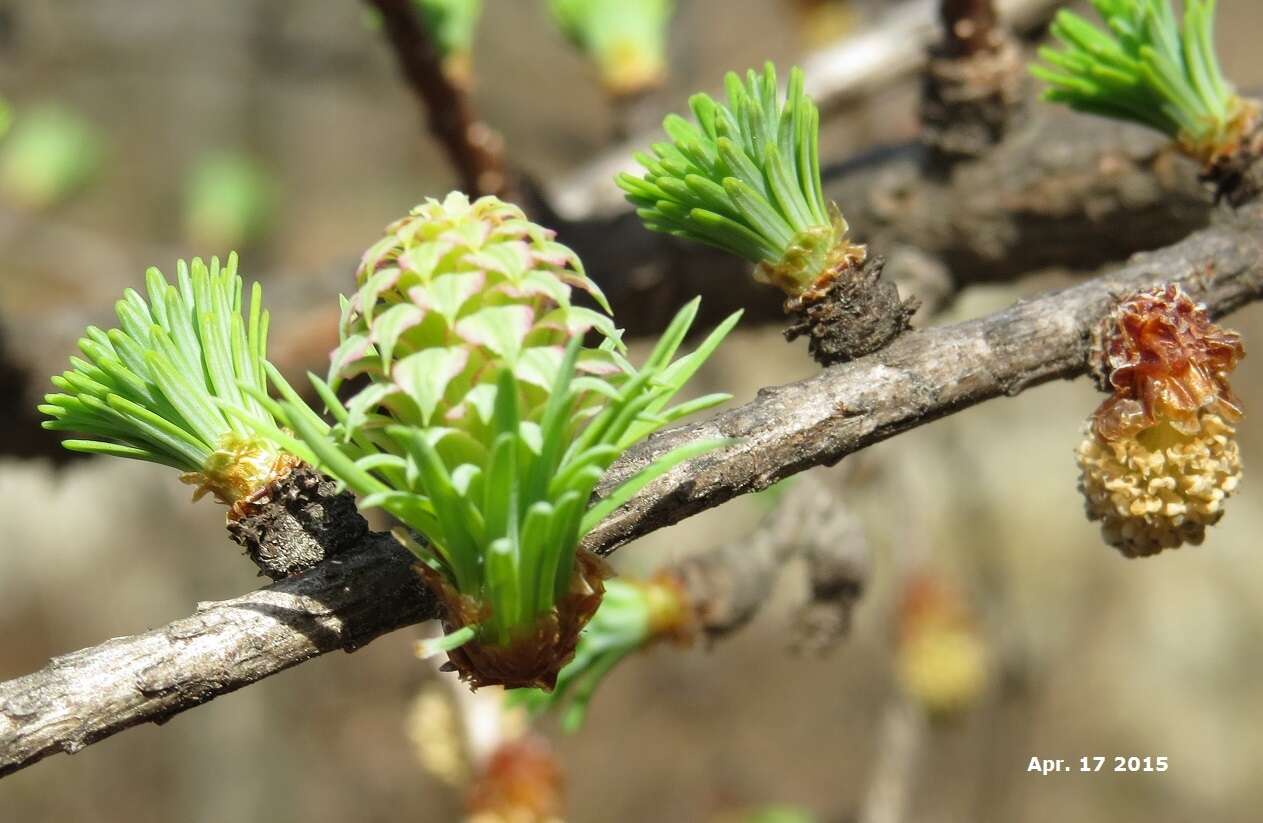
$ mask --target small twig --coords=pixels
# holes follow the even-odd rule
[[[476,117],[466,93],[454,83],[444,70],[440,54],[410,0],[363,0],[379,13],[384,31],[393,49],[401,71],[425,110],[430,131],[443,146],[459,176],[462,189],[471,195],[506,195],[509,183],[502,159],[502,138]]]

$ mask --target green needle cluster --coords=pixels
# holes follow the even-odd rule
[[[1050,29],[1064,49],[1042,48],[1039,54],[1048,66],[1032,65],[1031,73],[1048,84],[1044,99],[1064,103],[1080,111],[1147,125],[1172,137],[1189,153],[1208,163],[1233,149],[1257,112],[1237,95],[1222,74],[1213,45],[1214,0],[1185,0],[1182,28],[1169,0],[1093,0],[1093,5],[1109,29],[1104,32],[1073,12],[1062,10]]]
[[[802,292],[851,248],[845,243],[846,223],[823,196],[818,149],[819,112],[803,91],[802,70],[792,69],[784,100],[779,99],[775,69],[769,62],[760,75],[750,70],[744,82],[734,72],[726,75],[727,106],[702,93],[689,99],[696,123],[671,114],[663,122],[670,141],[653,145],[652,156],[641,152],[635,157],[646,170],[642,178],[620,173],[617,181],[648,228],[711,245],[760,265],[755,275],[782,288],[792,297]]]
[[[120,326],[106,331],[90,326],[78,344],[84,358],[71,357],[71,369],[51,380],[59,392],[48,394],[39,410],[49,417],[44,428],[82,433],[90,437],[63,442],[71,450],[139,459],[171,466],[189,474],[186,479],[228,503],[244,498],[271,477],[283,457],[271,441],[253,433],[258,424],[272,424],[265,395],[268,314],[262,307],[260,286],[255,283],[246,309],[235,253],[223,267],[215,257],[208,266],[200,259],[178,263],[176,284],[170,284],[156,267],[146,271],[146,297],[129,288],[115,307]]]

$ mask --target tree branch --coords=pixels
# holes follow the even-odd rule
[[[0,777],[57,752],[73,753],[112,734],[145,722],[162,723],[179,713],[315,657],[339,649],[350,651],[391,630],[435,617],[438,605],[410,568],[414,559],[387,534],[369,535],[354,551],[331,559],[307,573],[231,600],[199,604],[195,614],[144,634],[120,638],[52,660],[43,670],[0,684]]]
[[[1162,251],[1141,255],[1111,274],[970,322],[909,333],[882,351],[793,384],[763,390],[755,400],[703,422],[665,432],[633,449],[612,468],[602,487],[607,490],[677,444],[718,435],[741,438],[736,445],[689,462],[658,479],[590,534],[585,546],[606,555],[629,540],[813,466],[832,463],[873,443],[997,396],[1016,394],[1046,381],[1084,374],[1091,332],[1120,294],[1159,283],[1177,281],[1219,317],[1263,295],[1263,208],[1255,206]],[[41,671],[0,684],[0,776],[59,751],[73,751],[143,721],[162,722],[182,711],[328,651],[355,648],[384,633],[434,615],[434,605],[410,569],[410,558],[382,535],[374,535],[366,546],[330,560],[305,574],[231,601],[205,605],[193,616],[140,636],[117,639],[55,660]]]
[[[754,401],[706,420],[653,435],[610,468],[601,489],[610,489],[681,443],[717,437],[737,439],[737,444],[692,460],[660,476],[637,497],[601,523],[586,539],[587,547],[601,553],[742,494],[762,490],[784,478],[814,466],[832,464],[847,455],[899,433],[995,397],[1015,394],[1052,379],[1077,377],[1085,372],[1091,330],[1120,294],[1163,282],[1181,282],[1193,297],[1204,302],[1217,317],[1259,297],[1263,287],[1263,207],[1255,206],[1162,251],[1141,254],[1113,273],[973,321],[910,332],[873,355],[826,369],[804,381],[762,390]]]

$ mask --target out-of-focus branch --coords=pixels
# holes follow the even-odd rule
[[[929,59],[923,76],[921,105],[922,141],[930,151],[930,171],[942,175],[960,160],[985,156],[1013,130],[1019,126],[1026,102],[1025,89],[1027,72],[1021,46],[999,22],[993,0],[941,0],[940,11],[943,32],[941,39],[930,47]]]
[[[830,464],[873,443],[995,397],[1016,394],[1051,379],[1076,377],[1086,371],[1091,332],[1122,293],[1164,282],[1179,282],[1217,318],[1263,295],[1263,208],[1255,207],[1159,252],[1142,255],[1107,276],[969,322],[908,333],[883,350],[794,384],[762,390],[756,400],[703,422],[666,431],[637,446],[613,466],[602,486],[602,494],[676,445],[719,436],[738,438],[735,445],[689,462],[663,475],[594,530],[584,543],[587,549],[606,555],[629,540],[816,465]],[[39,672],[0,684],[0,774],[10,773],[57,751],[72,751],[135,724],[161,720],[325,652],[358,646],[390,630],[434,616],[434,602],[419,586],[406,553],[380,535],[304,574],[233,601],[206,605],[192,617],[143,635],[119,639],[57,659]]]
[[[380,15],[384,32],[394,52],[401,71],[425,111],[430,131],[443,146],[460,178],[462,189],[470,195],[505,194],[509,184],[502,158],[502,139],[475,116],[466,93],[454,83],[444,70],[441,56],[418,14],[412,0],[363,0]]]
[[[804,628],[811,633],[810,642],[824,647],[824,621],[831,639],[836,639],[849,628],[850,611],[862,593],[868,573],[868,544],[853,515],[846,508],[837,489],[824,478],[797,482],[748,538],[732,541],[687,558],[667,568],[667,573],[680,581],[693,608],[699,629],[710,639],[718,639],[745,626],[767,602],[783,568],[798,555],[809,561],[811,590],[808,606],[816,619]]]

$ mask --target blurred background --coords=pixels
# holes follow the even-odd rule
[[[1083,380],[988,403],[880,444],[837,468],[809,471],[797,484],[830,483],[849,471],[845,502],[863,521],[874,565],[850,635],[825,653],[794,653],[792,624],[807,587],[801,569],[791,569],[753,625],[711,649],[655,649],[624,664],[598,693],[583,731],[565,736],[545,723],[565,772],[572,821],[741,820],[758,809],[787,806],[820,821],[860,820],[888,784],[904,782],[907,821],[1006,823],[1010,821],[1252,821],[1263,804],[1263,596],[1263,566],[1252,560],[1263,525],[1263,498],[1251,476],[1205,544],[1142,561],[1124,561],[1083,517],[1072,451],[1099,396]],[[242,251],[243,270],[273,294],[275,346],[294,363],[328,343],[333,314],[286,314],[283,301],[350,277],[359,252],[412,204],[456,185],[380,35],[357,1],[234,0],[189,5],[151,0],[6,1],[0,14],[0,332],[0,680],[31,672],[56,655],[186,616],[198,601],[229,598],[261,583],[223,531],[223,512],[156,467],[109,460],[67,460],[30,425],[44,376],[60,370],[84,324],[111,322],[113,301],[152,264],[171,271],[177,258]],[[461,796],[422,768],[406,728],[411,704],[432,673],[411,654],[415,628],[384,637],[356,653],[324,656],[156,726],[133,729],[72,756],[58,755],[0,781],[0,821],[380,821],[460,819]],[[631,104],[610,102],[592,65],[552,27],[542,2],[488,0],[473,52],[473,101],[503,137],[512,163],[547,184],[735,69],[772,59],[784,66],[824,44],[865,30],[897,3],[700,0],[682,1],[670,31],[666,85]],[[912,556],[970,613],[981,681],[963,709],[931,722],[911,721],[897,681],[899,573]],[[697,392],[728,391],[743,403],[760,388],[814,373],[804,346],[784,344],[777,327],[748,324],[730,338],[697,381]],[[636,573],[750,533],[778,496],[739,499],[619,551],[615,567]],[[911,76],[830,119],[825,154],[835,160],[916,134],[917,79]],[[1263,88],[1262,5],[1241,1],[1221,3],[1219,33],[1226,73],[1246,89]],[[1169,757],[1167,773],[1029,774],[1030,757],[1070,759],[1093,755]],[[942,318],[945,322],[989,312],[1069,278],[1053,271],[1017,284],[969,288]],[[1263,361],[1247,357],[1234,382],[1248,410],[1263,408]],[[1252,307],[1231,319],[1249,345],[1263,334],[1263,313]],[[1248,417],[1240,437],[1247,467],[1263,461],[1263,445]]]

